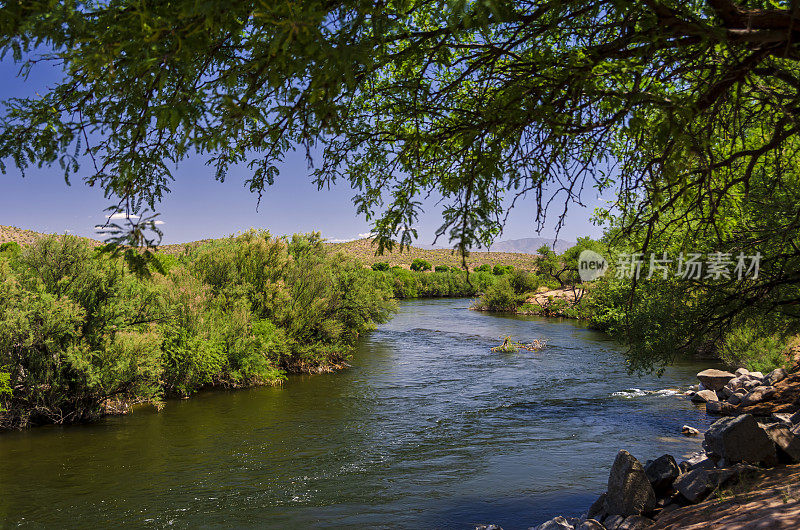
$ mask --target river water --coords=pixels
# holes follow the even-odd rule
[[[646,393],[694,384],[696,372],[707,367],[688,364],[669,368],[663,376],[632,377],[626,373],[618,345],[572,321],[486,314],[468,310],[469,300],[423,300],[402,303],[397,317],[362,339],[351,369],[334,374],[291,377],[282,387],[226,392],[205,392],[185,401],[170,401],[160,413],[145,409],[90,425],[40,428],[0,435],[0,523],[34,527],[197,526],[284,527],[472,528],[475,524],[494,522],[507,529],[526,528],[558,514],[580,514],[604,488],[617,449],[625,448],[643,461],[668,452],[679,457],[699,449],[699,440],[679,436],[683,423],[702,428],[711,423],[704,410],[669,392]],[[545,351],[498,354],[488,351],[507,335],[519,340],[547,339]]]

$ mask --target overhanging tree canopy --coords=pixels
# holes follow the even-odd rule
[[[410,243],[421,198],[433,191],[442,195],[446,206],[441,231],[461,250],[490,241],[502,228],[505,201],[530,193],[536,200],[535,220],[540,227],[553,200],[561,216],[586,187],[616,188],[629,226],[656,230],[659,216],[671,211],[708,211],[707,223],[714,225],[719,202],[735,190],[748,191],[754,173],[767,165],[774,185],[793,174],[798,146],[800,12],[796,1],[751,0],[415,1],[196,2],[192,0],[149,2],[115,1],[9,1],[0,16],[1,46],[27,69],[42,60],[63,64],[64,80],[40,97],[9,100],[0,127],[0,160],[21,167],[58,162],[128,208],[155,207],[169,189],[174,164],[194,152],[206,156],[221,180],[235,164],[247,163],[249,188],[260,194],[276,179],[277,165],[288,150],[299,147],[320,154],[313,173],[320,187],[345,179],[354,187],[356,208],[374,222],[381,244]]]

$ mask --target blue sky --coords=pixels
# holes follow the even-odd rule
[[[369,233],[370,227],[363,217],[357,216],[352,201],[353,192],[347,184],[340,184],[330,190],[318,191],[312,183],[304,155],[298,152],[289,155],[282,166],[275,184],[266,191],[257,210],[257,198],[242,185],[248,175],[231,173],[223,184],[214,180],[212,169],[206,166],[203,158],[195,157],[183,162],[175,172],[176,180],[171,187],[172,191],[158,207],[166,244],[226,236],[253,227],[269,229],[275,235],[315,231],[332,240],[352,239]],[[0,224],[50,233],[69,233],[102,239],[94,231],[94,226],[105,221],[105,208],[111,204],[99,189],[86,187],[81,180],[82,172],[72,176],[72,186],[66,186],[61,168],[28,169],[25,179],[13,165],[9,165],[3,179],[0,197]],[[27,82],[16,76],[18,68],[7,58],[0,63],[0,100],[33,95],[57,79],[58,72],[46,67],[34,68]],[[601,204],[594,190],[585,190],[586,209],[573,205],[559,238],[573,241],[583,235],[600,236],[601,230],[589,222],[593,209]],[[534,220],[535,204],[532,197],[519,203],[510,216],[501,240],[536,237]],[[441,223],[440,210],[432,200],[423,206],[425,210],[418,223],[419,244],[433,243],[435,230]],[[541,233],[541,237],[555,237],[553,226]],[[447,245],[447,240],[437,243]]]

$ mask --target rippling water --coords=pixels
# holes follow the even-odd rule
[[[185,401],[170,402],[160,414],[146,409],[88,426],[48,427],[0,435],[0,518],[6,525],[75,527],[142,526],[348,527],[471,528],[475,523],[495,522],[507,529],[526,528],[558,514],[580,514],[603,489],[617,449],[626,448],[643,461],[667,452],[681,456],[699,448],[699,440],[680,437],[680,427],[686,423],[702,428],[710,423],[703,410],[669,390],[695,383],[695,373],[708,366],[684,365],[669,368],[662,378],[628,376],[616,344],[576,323],[532,317],[500,316],[469,311],[467,299],[404,302],[397,317],[362,339],[351,369],[335,374],[293,377],[281,387],[229,392],[206,392]],[[549,343],[545,351],[496,354],[488,351],[507,335],[523,341],[544,337]]]

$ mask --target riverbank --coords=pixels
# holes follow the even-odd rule
[[[536,530],[626,530],[648,528],[795,528],[800,511],[800,491],[793,489],[800,475],[800,368],[796,365],[791,371],[777,370],[767,375],[740,370],[735,374],[718,370],[706,370],[698,373],[699,390],[686,392],[694,402],[705,403],[711,413],[727,415],[710,426],[704,435],[703,450],[678,464],[673,456],[666,454],[643,465],[627,451],[620,451],[611,469],[606,490],[582,516],[571,518],[560,516],[539,525]],[[736,390],[750,386],[736,407],[719,407],[720,400],[710,396],[736,395]],[[696,436],[701,432],[686,425],[683,430],[685,435]]]

